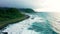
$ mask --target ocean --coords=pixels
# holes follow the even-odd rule
[[[53,30],[51,25],[48,19],[47,20],[48,14],[47,12],[38,12],[36,13],[25,13],[30,16],[30,18],[22,21],[15,24],[11,24],[6,27],[7,28],[2,31],[4,32],[8,32],[8,34],[59,34]]]

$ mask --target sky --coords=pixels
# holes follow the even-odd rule
[[[0,6],[5,7],[13,7],[24,8],[41,8],[41,7],[40,3],[41,4],[40,0],[0,0]]]
[[[24,8],[31,8],[37,11],[60,11],[60,0],[0,0],[0,7],[11,7]]]

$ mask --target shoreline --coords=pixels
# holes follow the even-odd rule
[[[18,20],[13,22],[8,23],[4,25],[1,27],[0,28],[1,31],[5,29],[7,28],[4,28],[11,24],[15,24],[16,23],[24,20],[29,18],[31,16],[25,15],[25,17],[21,19],[18,18]],[[13,20],[15,20],[14,18]]]

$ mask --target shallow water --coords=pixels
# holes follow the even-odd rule
[[[8,34],[57,34],[54,30],[53,32],[51,25],[49,24],[50,22],[46,19],[47,15],[47,13],[40,12],[40,13],[31,14],[27,14],[31,17],[30,18],[22,21],[18,23],[10,25],[7,26],[5,30],[2,31],[4,32],[8,32]]]

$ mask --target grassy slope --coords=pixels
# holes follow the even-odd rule
[[[24,19],[26,19],[26,15],[22,14],[18,9],[14,8],[0,8],[0,29],[1,29],[7,25],[10,24],[15,23]]]

